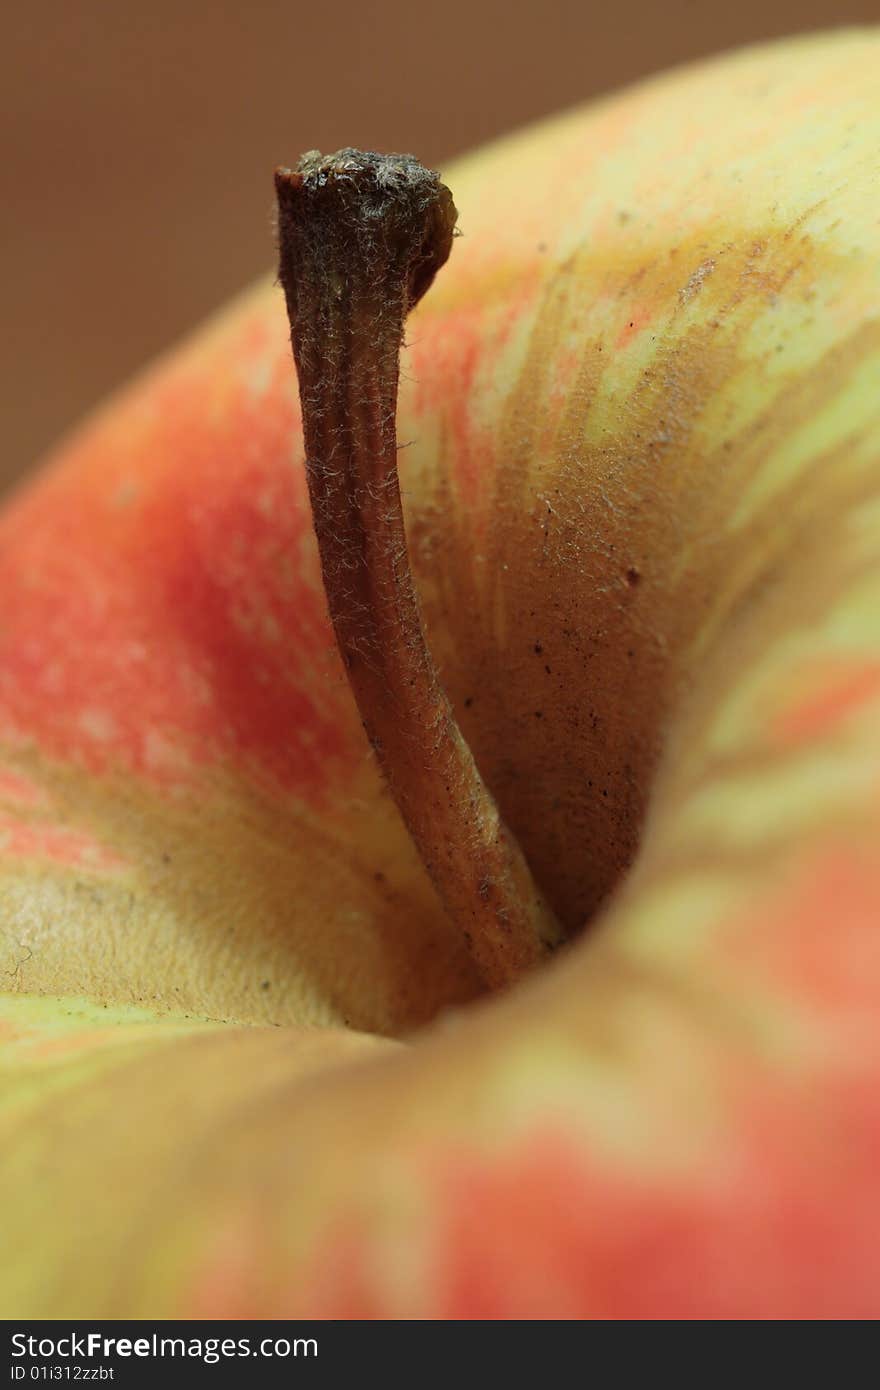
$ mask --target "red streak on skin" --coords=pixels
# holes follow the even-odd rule
[[[654,309],[644,307],[631,310],[627,321],[621,329],[614,343],[614,349],[619,350],[625,347],[650,324],[654,314]]]
[[[222,1319],[253,1320],[281,1315],[269,1311],[264,1301],[259,1268],[254,1259],[255,1251],[253,1233],[243,1218],[227,1218],[225,1226],[217,1233],[207,1257],[192,1283],[191,1290],[184,1298],[180,1316],[195,1319]]]
[[[585,360],[583,348],[569,346],[559,351],[553,362],[552,383],[546,391],[535,447],[536,457],[554,458],[558,433],[564,419],[566,410],[578,390],[578,379],[583,369]]]
[[[72,443],[59,465],[6,510],[0,522],[0,590],[6,598],[0,632],[0,733],[99,774],[121,768],[163,785],[193,783],[204,765],[220,762],[307,797],[320,799],[337,767],[358,754],[357,725],[342,674],[331,664],[334,648],[315,556],[284,340],[279,339],[277,364],[265,347],[266,326],[246,321],[205,351],[182,358]],[[253,383],[261,375],[281,399],[266,403]]]
[[[182,1301],[181,1318],[233,1320],[286,1319],[294,1316],[298,1301],[292,1280],[265,1277],[268,1266],[260,1245],[259,1230],[242,1219],[231,1221],[217,1236]],[[339,1221],[326,1245],[328,1261],[316,1267],[310,1284],[309,1307],[346,1307],[346,1318],[369,1320],[383,1317],[381,1292],[372,1287],[363,1262],[368,1252],[366,1233],[359,1222]],[[322,1317],[320,1312],[309,1312],[309,1316]]]
[[[871,1133],[857,1163],[848,1158],[845,1172],[828,1163],[813,1170],[799,1157],[798,1140],[814,1151],[806,1106],[794,1111],[779,1092],[753,1098],[743,1107],[725,1145],[704,1156],[700,1170],[674,1178],[616,1175],[577,1153],[571,1141],[536,1136],[511,1158],[492,1167],[471,1163],[449,1173],[441,1191],[438,1317],[682,1318],[867,1316],[880,1311],[880,1228],[876,1196],[877,1108],[875,1100],[861,1129]],[[833,1101],[825,1122],[835,1128]]]
[[[28,779],[17,773],[9,770],[0,768],[0,802],[9,805],[31,808],[39,805],[44,799],[44,795],[41,789]]]
[[[693,1167],[674,1173],[653,1170],[650,1152],[637,1173],[589,1154],[570,1134],[550,1129],[526,1135],[496,1158],[465,1150],[434,1154],[428,1167],[426,1201],[433,1216],[425,1244],[420,1283],[407,1282],[406,1293],[368,1273],[409,1261],[413,1235],[374,1229],[368,1237],[337,1227],[310,1267],[303,1316],[464,1319],[658,1319],[876,1317],[880,1312],[880,1207],[875,1180],[880,1153],[880,1115],[877,1083],[828,1076],[825,1086],[792,1094],[790,1083],[773,1081],[760,1068],[719,1078],[729,1119]]]
[[[412,374],[417,384],[416,401],[418,414],[437,407],[442,402],[449,439],[449,456],[463,510],[474,509],[480,496],[481,478],[487,465],[482,446],[491,447],[490,431],[475,431],[471,413],[475,396],[474,384],[476,373],[484,365],[486,346],[485,310],[479,304],[457,312],[449,323],[438,325],[430,337],[430,356],[424,353],[416,329],[413,342],[402,363],[404,381]],[[405,487],[406,455],[400,459]]]
[[[325,1258],[313,1266],[306,1306],[315,1310],[312,1315],[321,1320],[337,1316],[332,1310],[341,1306],[351,1310],[346,1316],[353,1320],[378,1320],[388,1317],[387,1308],[389,1300],[384,1296],[380,1281],[371,1274],[370,1260],[376,1249],[375,1243],[370,1239],[364,1219],[350,1218],[337,1220],[323,1246]]]
[[[432,1220],[422,1235],[421,1283],[403,1306],[396,1285],[376,1277],[404,1259],[413,1239],[379,1212],[363,1228],[335,1226],[314,1255],[314,1270],[340,1271],[335,1286],[323,1277],[321,1299],[307,1303],[307,1313],[329,1318],[353,1316],[379,1299],[378,1317],[487,1318],[877,1318],[880,1314],[880,970],[880,863],[866,851],[843,845],[816,845],[765,900],[724,926],[725,967],[767,982],[767,1012],[781,1020],[773,1042],[715,1027],[698,1012],[676,1087],[684,1156],[671,1163],[666,1158],[672,1128],[625,1162],[614,1162],[558,1124],[540,1124],[495,1155],[441,1145],[416,1162]],[[693,1055],[695,1075],[711,1065],[714,1119],[705,1117],[705,1076],[687,1091],[687,1057]]]
[[[776,741],[785,746],[808,744],[831,733],[849,716],[880,696],[880,665],[872,663],[841,670],[823,670],[813,677],[818,688],[805,695],[801,695],[775,719],[774,732]]]
[[[16,859],[48,859],[60,865],[100,871],[112,871],[125,867],[126,861],[108,848],[100,844],[85,833],[63,827],[21,823],[10,817],[0,815],[0,857]]]
[[[755,909],[746,923],[736,922],[725,930],[736,959],[758,969],[764,978],[781,987],[790,1005],[808,1004],[812,1021],[843,1038],[853,1035],[863,1043],[865,1026],[870,1028],[874,1056],[880,1056],[880,861],[875,855],[843,845],[806,846],[807,859],[797,865],[788,882],[767,903]],[[833,949],[829,949],[829,933],[833,933]]]
[[[539,266],[524,267],[513,285],[503,280],[504,297],[496,301],[489,295],[476,296],[432,324],[430,334],[420,335],[417,314],[412,327],[412,337],[401,363],[402,395],[410,384],[414,386],[413,405],[416,417],[431,416],[440,423],[441,436],[445,430],[448,467],[454,478],[461,515],[468,517],[480,537],[488,521],[486,487],[497,476],[494,462],[498,431],[490,416],[483,420],[475,417],[473,401],[492,397],[491,390],[477,390],[478,372],[485,383],[500,383],[505,377],[500,358],[514,331],[533,311]],[[401,479],[405,489],[406,453],[401,454]],[[504,403],[498,397],[496,409]]]
[[[304,1264],[288,1277],[266,1279],[279,1257],[265,1211],[243,1224],[233,1251],[216,1247],[202,1266],[184,1315],[207,1317],[281,1316],[326,1318],[547,1319],[877,1318],[880,1314],[880,1045],[880,868],[851,846],[817,845],[764,900],[724,926],[724,966],[767,982],[767,1010],[781,1025],[771,1035],[683,1004],[674,990],[666,1004],[685,1031],[678,1072],[653,1143],[645,1127],[655,1109],[657,1073],[636,1060],[621,1099],[643,1139],[621,1156],[589,1137],[586,1107],[575,1128],[545,1114],[537,1091],[530,1126],[487,1151],[460,1134],[407,1150],[401,1135],[390,1152],[365,1152],[363,1171],[407,1162],[406,1200],[398,1211],[385,1199],[374,1204],[369,1179],[333,1200],[326,1228]],[[828,953],[828,931],[834,932],[833,961]],[[647,1034],[639,1052],[652,1051]]]

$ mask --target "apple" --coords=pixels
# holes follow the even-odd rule
[[[880,586],[880,30],[797,38],[673,73],[510,138],[445,171],[464,235],[407,325],[397,424],[406,537],[428,645],[462,737],[568,943],[509,987],[493,991],[428,876],[366,737],[330,622],[306,491],[301,425],[281,291],[261,284],[93,417],[6,507],[0,522],[0,961],[3,982],[0,1114],[0,1310],[6,1318],[195,1317],[876,1317],[880,1312]]]

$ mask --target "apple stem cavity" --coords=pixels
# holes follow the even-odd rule
[[[560,927],[537,887],[517,841],[504,823],[455,719],[428,648],[409,562],[398,476],[396,419],[400,352],[406,314],[424,294],[451,250],[457,214],[449,189],[412,157],[343,150],[333,155],[305,154],[295,170],[276,170],[281,281],[286,298],[301,399],[308,487],[327,600],[337,642],[366,732],[411,835],[440,896],[489,987],[510,983],[546,956],[561,940]]]

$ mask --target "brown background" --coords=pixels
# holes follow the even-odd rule
[[[880,19],[880,0],[688,0],[551,0],[517,4],[515,0],[312,0],[254,0],[251,4],[207,0],[29,0],[6,9],[0,46],[0,104],[4,135],[2,255],[4,330],[0,344],[5,430],[0,486],[14,478],[70,423],[131,371],[271,262],[271,170],[309,147],[332,149],[344,144],[411,150],[435,164],[497,133],[660,68],[747,41],[843,23]]]

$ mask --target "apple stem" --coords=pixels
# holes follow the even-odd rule
[[[301,398],[308,486],[330,616],[364,728],[427,870],[488,985],[506,985],[544,957],[562,939],[559,926],[537,887],[516,839],[505,826],[456,721],[428,650],[408,557],[398,477],[396,419],[400,349],[405,319],[450,253],[457,213],[447,187],[410,156],[380,155],[345,149],[334,155],[306,154],[295,170],[275,171],[279,216],[280,278],[286,297]]]

